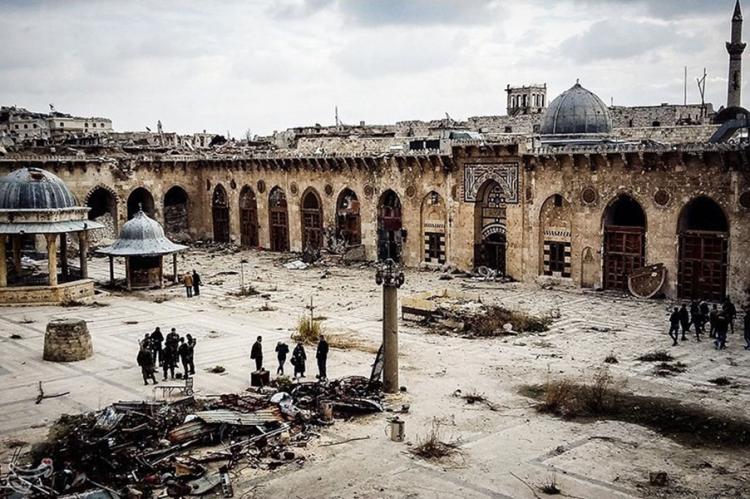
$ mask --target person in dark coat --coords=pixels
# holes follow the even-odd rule
[[[140,343],[140,347],[146,348],[150,350],[152,349],[151,339],[149,333],[145,333],[143,338]]]
[[[256,341],[252,346],[250,358],[255,360],[256,372],[262,370],[263,364],[262,338],[263,337],[258,336]]]
[[[704,333],[705,331],[705,324],[708,323],[710,315],[710,311],[708,303],[704,301],[702,301],[699,306],[701,317],[702,315],[702,322]]]
[[[678,345],[679,332],[680,324],[680,316],[678,308],[674,307],[673,311],[669,318],[670,324],[669,335],[673,341],[673,347]]]
[[[727,297],[725,302],[722,307],[727,316],[728,324],[730,330],[733,335],[734,333],[734,321],[737,314],[737,310],[735,306],[729,297]]]
[[[277,375],[284,375],[284,365],[286,361],[287,354],[289,353],[289,348],[287,344],[281,341],[277,343],[275,350],[277,354],[277,357],[279,365],[277,369]]]
[[[179,342],[178,353],[183,369],[184,376],[185,378],[189,377],[188,358],[189,355],[188,350],[188,346],[184,339],[185,338],[180,338]]]
[[[295,379],[305,377],[306,363],[306,353],[302,344],[302,342],[298,341],[293,352],[291,362],[294,367],[294,375]]]
[[[700,342],[700,334],[703,333],[703,320],[701,312],[697,302],[693,301],[691,304],[690,311],[691,321],[694,327],[695,332],[697,341]]]
[[[715,333],[716,335],[715,346],[717,350],[726,349],[726,339],[728,328],[728,319],[725,313],[723,311],[718,313],[715,319]]]
[[[141,369],[144,382],[144,385],[148,385],[148,380],[151,379],[154,385],[158,383],[154,375],[155,371],[154,359],[152,352],[148,347],[148,345],[142,344],[137,357],[137,362]]]
[[[681,340],[687,340],[686,334],[690,328],[690,318],[689,313],[687,309],[686,304],[683,303],[679,311],[680,317],[680,322],[682,330],[682,335]]]
[[[175,348],[176,349],[178,345],[180,336],[177,333],[175,328],[171,328],[171,330],[168,334],[165,339],[165,348],[171,346]]]
[[[709,324],[710,328],[709,335],[710,338],[716,338],[716,322],[719,312],[718,308],[716,304],[714,304],[709,314]]]
[[[744,338],[746,342],[745,350],[750,350],[750,307],[745,308],[744,325]]]
[[[195,338],[193,338],[191,334],[186,334],[186,344],[188,348],[187,353],[187,366],[189,370],[189,375],[195,375],[194,358],[195,347],[197,342]]]
[[[162,342],[164,341],[164,337],[159,327],[156,327],[154,331],[150,335],[151,346],[155,363],[158,361],[161,365],[162,351]]]
[[[316,354],[316,359],[317,361],[319,374],[317,375],[318,379],[322,381],[327,379],[327,372],[326,368],[327,358],[329,350],[329,346],[323,335],[320,335],[319,343],[318,344]]]
[[[178,344],[170,340],[169,335],[163,352],[163,362],[162,366],[163,372],[163,380],[167,380],[168,372],[173,380],[174,378],[174,373],[178,358]]]
[[[200,276],[195,269],[192,272],[193,287],[194,295],[195,296],[199,296],[200,294],[200,287],[202,283]]]

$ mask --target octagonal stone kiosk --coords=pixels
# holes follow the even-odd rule
[[[78,319],[56,319],[49,322],[47,326],[44,341],[44,348],[43,359],[47,361],[60,362],[70,362],[83,360],[93,356],[93,348],[91,338],[85,321]]]

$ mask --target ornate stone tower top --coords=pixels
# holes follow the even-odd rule
[[[742,66],[742,55],[747,45],[742,40],[742,29],[743,19],[739,0],[737,0],[732,18],[731,31],[731,41],[726,43],[726,47],[730,57],[728,81],[728,94],[727,107],[737,107],[741,106]]]

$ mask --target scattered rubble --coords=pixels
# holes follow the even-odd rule
[[[225,497],[230,497],[232,471],[241,461],[245,467],[268,471],[292,463],[303,464],[306,458],[302,450],[317,434],[315,427],[333,425],[333,418],[348,417],[383,411],[381,383],[362,377],[348,377],[324,383],[311,382],[287,385],[288,392],[268,387],[241,394],[227,394],[201,399],[190,396],[172,401],[139,401],[115,403],[100,411],[73,416],[64,414],[49,430],[47,440],[34,445],[30,453],[22,456],[17,448],[9,467],[0,477],[0,495],[14,493],[21,497],[58,497],[62,494],[77,494],[72,497],[133,497],[201,495],[221,486]]]

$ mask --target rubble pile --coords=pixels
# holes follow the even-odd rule
[[[157,401],[118,402],[99,411],[80,415],[64,415],[50,428],[47,440],[33,446],[30,454],[22,457],[17,451],[7,471],[0,476],[0,497],[146,497],[202,495],[220,486],[225,497],[231,497],[233,469],[241,462],[246,469],[269,470],[291,463],[303,464],[305,459],[296,448],[306,447],[308,441],[317,436],[316,427],[333,424],[333,419],[383,411],[381,383],[362,377],[349,377],[327,382],[311,382],[253,389],[241,394],[226,394],[215,397],[199,399],[188,397],[169,402]]]

